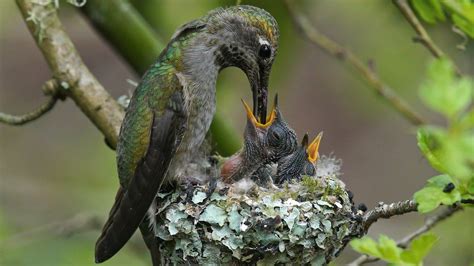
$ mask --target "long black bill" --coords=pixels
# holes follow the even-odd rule
[[[259,118],[259,122],[263,124],[264,124],[268,121],[266,121],[267,117],[268,87],[268,79],[267,75],[263,75],[259,76],[261,77],[260,81],[257,83],[252,84],[253,102],[253,112],[255,117]]]

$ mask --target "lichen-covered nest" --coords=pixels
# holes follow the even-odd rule
[[[208,186],[197,186],[191,195],[185,191],[178,190],[172,193],[159,195],[161,204],[158,208],[158,217],[155,232],[160,241],[160,247],[163,263],[170,264],[196,263],[203,264],[225,264],[234,263],[265,264],[286,263],[297,264],[308,263],[323,264],[335,257],[345,245],[357,223],[348,194],[345,189],[344,183],[337,178],[338,171],[329,171],[320,165],[335,160],[324,156],[319,164],[318,173],[315,177],[305,177],[300,181],[295,181],[280,188],[263,189],[257,186],[243,194],[238,192],[230,185],[219,188],[207,197]]]

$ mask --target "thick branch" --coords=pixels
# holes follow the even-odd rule
[[[43,5],[31,0],[16,0],[17,4],[26,22],[28,27],[49,65],[53,73],[53,77],[66,88],[66,95],[72,99],[86,115],[99,129],[105,136],[108,141],[112,146],[116,145],[118,134],[123,117],[124,111],[105,89],[102,86],[91,73],[84,64],[73,44],[63,28],[53,4]]]
[[[385,219],[392,218],[390,217],[417,211],[417,203],[412,200],[403,201],[389,204],[389,205],[383,203],[371,210],[366,213],[363,218],[363,228],[366,232],[372,224],[381,218]]]
[[[289,0],[285,0],[286,6],[294,23],[301,31],[304,36],[312,43],[318,46],[330,54],[343,61],[346,61],[354,67],[365,79],[374,90],[379,95],[395,110],[414,125],[426,124],[425,120],[391,89],[388,85],[383,82],[371,68],[349,50],[324,35],[315,28],[303,14],[297,11]]]
[[[443,210],[437,214],[429,218],[425,221],[424,225],[419,228],[413,232],[409,234],[397,242],[397,245],[402,248],[407,248],[410,243],[416,238],[428,231],[440,222],[446,219],[463,208],[459,206],[455,206],[453,207],[449,207]],[[378,261],[380,259],[366,255],[362,255],[352,262],[350,265],[361,265],[366,263]]]

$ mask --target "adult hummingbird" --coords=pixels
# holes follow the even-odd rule
[[[96,243],[95,256],[97,264],[107,260],[119,251],[130,238],[139,226],[149,249],[157,249],[156,240],[144,218],[156,195],[160,191],[186,181],[186,166],[201,145],[210,126],[216,107],[216,81],[219,71],[227,67],[234,66],[240,68],[248,78],[253,96],[253,113],[262,123],[266,123],[267,88],[270,71],[277,51],[279,32],[277,22],[267,11],[251,6],[234,6],[224,9],[216,9],[199,19],[189,22],[178,29],[156,61],[143,76],[132,97],[121,127],[117,148],[117,161],[120,184],[115,201],[101,235]],[[160,262],[154,257],[154,264]]]
[[[319,152],[318,152],[321,139],[323,135],[321,131],[316,137],[310,144],[308,134],[304,135],[301,146],[300,146],[291,154],[285,157],[280,159],[278,162],[277,172],[275,178],[275,183],[278,184],[295,179],[300,180],[302,175],[314,176],[316,173],[316,168],[315,168],[317,161],[319,158]]]

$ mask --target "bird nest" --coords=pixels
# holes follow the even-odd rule
[[[330,157],[322,156],[317,165],[317,174],[313,177],[305,176],[300,180],[295,180],[280,187],[264,188],[255,185],[244,194],[232,185],[224,184],[209,195],[207,185],[196,186],[193,192],[179,189],[171,193],[157,195],[160,199],[155,227],[156,236],[160,239],[160,247],[163,263],[168,264],[199,263],[197,264],[258,263],[268,264],[285,263],[297,264],[308,263],[323,264],[333,259],[346,244],[358,222],[354,213],[352,200],[345,188],[345,184],[339,178],[340,161]]]

